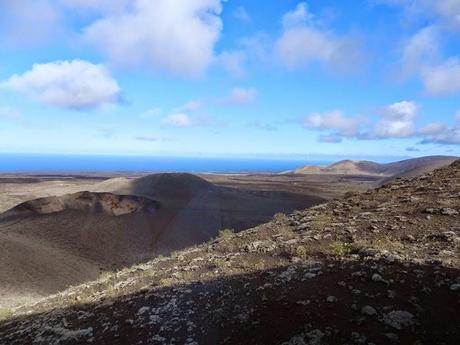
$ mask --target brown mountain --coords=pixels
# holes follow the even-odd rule
[[[372,175],[386,177],[391,177],[416,176],[450,164],[459,157],[447,156],[428,156],[426,157],[414,158],[396,162],[382,164],[370,161],[360,161],[344,160],[330,165],[326,167],[310,166],[303,167],[292,171],[297,174],[325,174],[348,175]]]
[[[460,337],[460,315],[458,311],[460,287],[460,160],[451,165],[416,178],[400,179],[361,194],[355,194],[285,216],[279,215],[270,222],[236,234],[226,232],[212,242],[186,249],[106,276],[47,298],[36,304],[4,312],[5,321],[0,324],[0,343],[13,345],[34,343],[51,344],[384,344],[457,344]]]

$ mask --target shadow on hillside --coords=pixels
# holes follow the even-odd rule
[[[229,228],[240,231],[269,221],[276,212],[289,213],[296,209],[303,209],[323,202],[321,198],[286,193],[253,191],[244,192],[212,187],[212,193],[206,190],[181,196],[179,205],[163,205],[151,212],[143,211],[117,216],[113,216],[100,211],[98,207],[93,207],[83,210],[72,209],[46,214],[38,214],[28,209],[21,211],[21,205],[0,215],[0,263],[3,268],[0,272],[1,285],[9,290],[0,297],[1,303],[16,297],[16,290],[24,291],[24,285],[30,293],[46,296],[63,290],[70,286],[94,280],[104,271],[115,271],[148,261],[160,255],[168,255],[172,252],[204,243],[218,236],[219,230]],[[197,181],[207,186],[207,181]],[[170,195],[174,192],[163,193]],[[52,201],[56,198],[48,198]]]
[[[398,337],[401,344],[457,344],[460,336],[460,315],[458,311],[458,293],[448,288],[460,274],[459,270],[421,265],[394,265],[366,264],[358,261],[343,263],[328,261],[319,266],[310,265],[285,267],[248,274],[237,275],[161,288],[153,291],[145,291],[106,300],[99,304],[86,304],[54,311],[50,313],[23,316],[0,324],[0,344],[58,343],[63,344],[85,344],[91,339],[94,344],[182,344],[195,342],[202,344],[280,344],[298,334],[303,340],[292,344],[307,344],[314,339],[321,338],[317,344],[359,344],[363,343],[388,344],[390,338]],[[415,316],[401,323],[401,329],[388,325],[390,312],[399,310],[406,311]],[[360,308],[368,304],[376,309],[377,315],[363,315]],[[371,276],[378,271],[386,281],[371,281]],[[25,331],[17,332],[20,327]]]

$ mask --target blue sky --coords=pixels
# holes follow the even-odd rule
[[[433,154],[460,155],[460,0],[351,0],[335,1],[313,0],[304,2],[284,0],[262,1],[216,0],[118,0],[0,0],[0,152],[19,153],[59,153],[145,155],[243,155],[285,157],[296,155],[389,156],[419,156]]]

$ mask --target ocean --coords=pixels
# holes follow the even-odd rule
[[[223,173],[263,172],[274,173],[290,170],[307,165],[318,165],[325,166],[333,161],[324,161],[300,159],[233,158],[183,157],[121,156],[41,154],[12,154],[0,153],[0,173],[17,173],[21,172],[40,173],[103,172],[119,172],[134,173],[157,172],[179,172],[204,173],[208,172]]]

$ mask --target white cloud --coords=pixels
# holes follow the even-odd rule
[[[108,15],[96,21],[84,30],[84,35],[86,39],[108,56],[113,63],[124,66],[146,66],[155,70],[166,71],[179,75],[194,76],[200,75],[214,59],[214,45],[218,41],[222,27],[222,22],[219,16],[222,8],[220,0],[159,0],[155,1],[145,0],[135,0],[132,5],[122,14]]]
[[[460,122],[460,110],[458,111],[457,112],[455,116],[455,120],[459,122]]]
[[[167,124],[174,127],[185,128],[191,128],[205,126],[215,124],[214,120],[209,116],[207,114],[193,115],[186,113],[176,113],[174,112],[169,115],[163,119],[163,123]]]
[[[408,74],[418,74],[422,68],[428,64],[431,64],[438,60],[440,56],[439,47],[439,31],[433,26],[428,26],[420,30],[411,37],[406,44],[403,50],[403,60],[405,72]]]
[[[112,104],[118,102],[120,95],[120,88],[116,80],[113,78],[105,67],[101,65],[97,65],[81,60],[74,60],[72,61],[60,61],[42,64],[34,64],[31,70],[26,72],[21,75],[14,75],[0,85],[11,90],[25,94],[45,104],[63,108],[74,109],[80,109],[93,108],[108,104]]]
[[[352,37],[344,36],[337,36],[315,24],[313,15],[309,13],[306,3],[299,3],[294,11],[286,13],[282,19],[283,31],[281,35],[275,43],[274,50],[276,58],[280,64],[291,69],[297,69],[308,65],[313,62],[318,62],[325,63],[331,67],[341,70],[346,70],[356,67],[357,63],[361,58],[360,48],[357,40]]]
[[[202,103],[198,100],[191,100],[182,105],[171,110],[171,111],[167,117],[163,118],[163,122],[171,126],[185,128],[197,127],[206,125],[210,124],[212,120],[205,112],[201,111]]]
[[[235,18],[242,22],[247,23],[251,22],[251,17],[243,6],[239,6],[234,12],[233,15]]]
[[[184,113],[175,113],[170,115],[164,119],[164,122],[170,125],[177,127],[183,127],[181,128],[191,127],[195,126],[195,123],[188,114]]]
[[[402,101],[391,104],[383,108],[380,115],[380,119],[376,122],[370,123],[358,117],[345,117],[342,112],[338,110],[322,113],[314,113],[304,119],[303,124],[305,128],[320,131],[329,131],[332,132],[319,137],[319,142],[339,143],[344,138],[352,138],[362,140],[370,140],[394,138],[404,138],[414,136],[414,119],[417,115],[418,111],[418,107],[414,102],[408,101]]]
[[[432,143],[448,145],[460,145],[460,124],[457,124],[452,127],[447,126],[446,124],[438,123],[430,123],[424,127],[419,130],[418,135],[422,137],[422,144],[427,144]]]
[[[7,1],[4,0],[0,2],[0,32],[3,31],[0,37],[2,42],[11,43],[18,45],[40,44],[51,40],[64,33],[64,28],[62,15],[57,6],[48,0],[23,0]]]
[[[227,106],[241,106],[246,105],[254,101],[257,95],[257,90],[254,88],[248,88],[234,87],[229,96],[221,101],[221,103]]]
[[[434,7],[437,12],[448,24],[458,28],[460,25],[460,1],[456,0],[441,0],[443,1],[436,0],[432,0],[428,2],[431,2],[434,6]]]
[[[384,139],[389,138],[401,138],[410,137],[414,132],[414,125],[413,121],[417,114],[418,110],[418,106],[412,101],[403,101],[394,103],[386,107],[382,110],[382,119],[375,124],[374,132],[369,135],[371,137],[375,136],[375,137]]]
[[[460,91],[460,60],[457,58],[450,58],[441,64],[433,66],[426,66],[421,71],[421,77],[425,86],[426,91],[430,94],[435,96],[450,95],[454,94]]]
[[[449,145],[460,145],[460,127],[451,127],[453,128],[448,128],[440,132],[431,134],[424,136],[421,142],[423,144],[427,144],[431,143]]]
[[[389,105],[383,109],[383,115],[384,119],[394,121],[408,121],[413,119],[417,115],[418,107],[416,103],[411,101],[400,101],[402,102],[397,102]]]
[[[420,129],[419,133],[423,135],[435,135],[443,132],[447,130],[447,126],[445,124],[439,123],[431,123]]]
[[[391,121],[383,120],[378,122],[376,126],[374,135],[379,138],[385,139],[390,138],[403,138],[410,137],[413,133],[413,123],[410,121]]]
[[[325,34],[312,28],[305,27],[290,30],[285,32],[276,43],[275,50],[277,56],[280,62],[289,68],[295,69],[303,66],[313,61],[327,61],[332,59],[335,52],[335,45]]]
[[[300,26],[307,25],[312,23],[314,18],[313,14],[309,13],[307,4],[304,2],[298,4],[294,10],[286,13],[282,18],[282,24],[284,29],[286,30]]]
[[[394,6],[400,6],[404,8],[406,12],[406,15],[412,18],[425,19],[435,19],[439,25],[449,28],[457,29],[460,28],[460,1],[456,0],[378,0],[378,2]]]
[[[442,123],[431,123],[419,129],[416,128],[415,120],[419,112],[419,108],[417,104],[411,101],[403,101],[394,103],[382,108],[380,115],[380,119],[375,122],[368,122],[356,117],[345,117],[342,112],[337,110],[323,113],[315,113],[304,119],[303,124],[305,128],[330,133],[322,134],[318,137],[318,142],[329,143],[340,143],[344,138],[362,140],[382,140],[394,138],[421,138],[421,143],[426,144],[433,143],[447,145],[456,145],[460,144],[460,114],[456,115],[457,122],[454,126],[450,127]],[[416,151],[411,149],[407,151]]]
[[[454,94],[460,91],[460,60],[456,57],[451,57],[443,60],[440,53],[439,40],[440,32],[435,26],[429,26],[420,30],[409,39],[403,50],[403,62],[405,75],[415,76],[421,80],[427,93],[434,96],[442,96]]]
[[[356,136],[358,132],[359,120],[355,118],[347,118],[343,116],[342,112],[338,110],[322,113],[314,113],[304,119],[303,126],[309,129],[322,130],[332,130],[336,131],[335,137],[351,137]]]

